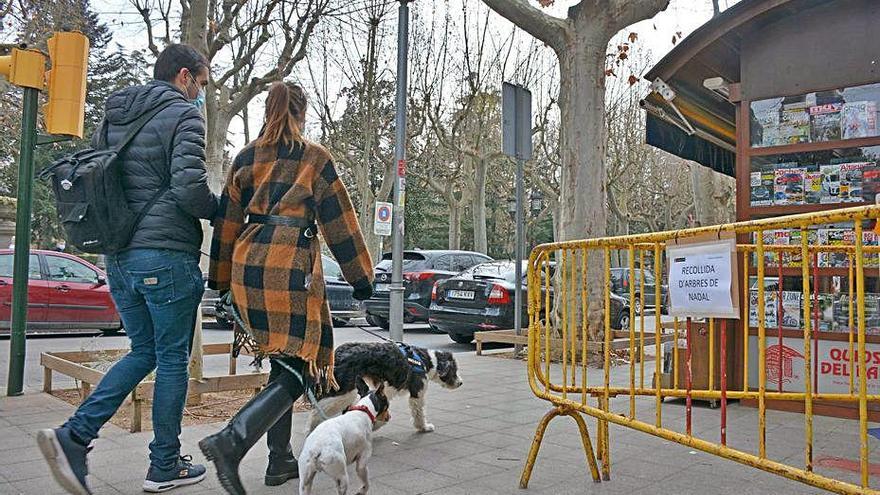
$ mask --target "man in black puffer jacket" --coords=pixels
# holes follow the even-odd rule
[[[136,118],[172,101],[145,126],[119,158],[127,202],[134,211],[140,211],[158,191],[166,190],[143,218],[126,250],[106,257],[110,290],[131,344],[131,352],[115,364],[63,427],[39,431],[37,441],[58,482],[70,493],[89,494],[86,459],[89,444],[97,438],[99,429],[111,418],[128,394],[151,372],[157,369],[152,411],[154,439],[150,446],[150,466],[142,489],[159,493],[203,480],[206,468],[181,455],[179,437],[188,381],[188,362],[197,310],[204,288],[199,262],[202,233],[199,219],[213,219],[219,200],[209,189],[205,164],[205,126],[201,111],[210,68],[207,59],[188,45],[171,45],[159,55],[154,70],[154,82],[116,92],[107,99],[104,123],[92,139],[96,146],[104,135],[108,147],[118,144]]]

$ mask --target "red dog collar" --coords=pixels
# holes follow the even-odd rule
[[[373,413],[365,406],[359,405],[355,405],[348,408],[347,412],[352,411],[359,411],[363,412],[367,414],[372,423],[375,423],[376,419]]]

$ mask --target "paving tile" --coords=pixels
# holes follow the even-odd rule
[[[397,489],[408,491],[411,493],[423,493],[455,485],[457,481],[451,477],[434,473],[420,468],[416,468],[411,470],[377,477],[376,480]],[[417,491],[409,491],[415,488]]]

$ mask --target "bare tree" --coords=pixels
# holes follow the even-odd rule
[[[650,18],[667,7],[670,0],[583,0],[571,7],[565,19],[554,17],[530,5],[528,0],[482,0],[492,9],[552,48],[559,59],[560,82],[559,103],[561,115],[561,212],[559,238],[563,240],[602,236],[606,232],[605,177],[606,134],[604,116],[606,65],[606,54],[609,41],[620,30],[639,21]],[[597,340],[602,335],[601,308],[595,302],[590,309],[590,339]],[[598,301],[602,285],[602,270],[590,270],[588,284],[591,301]],[[600,267],[598,254],[589,264]],[[551,5],[552,0],[541,0],[543,6]]]
[[[206,55],[212,66],[212,75],[206,92],[207,160],[210,182],[217,191],[221,187],[227,158],[225,152],[228,131],[231,121],[243,112],[247,105],[272,82],[281,80],[290,75],[295,65],[306,56],[306,48],[314,30],[321,17],[335,12],[330,0],[180,0],[179,22],[175,22],[177,11],[172,0],[130,0],[138,11],[146,28],[148,48],[156,57],[164,46],[177,38],[195,47]]]

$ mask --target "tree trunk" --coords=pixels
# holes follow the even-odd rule
[[[453,200],[454,201],[447,201],[449,208],[448,244],[448,249],[453,250],[459,250],[461,247],[461,208],[457,201]]]
[[[209,185],[215,193],[219,193],[222,189],[225,182],[225,173],[226,163],[225,146],[227,142],[227,138],[228,130],[232,116],[226,115],[226,112],[215,111],[213,112],[209,111],[206,117],[206,165],[208,176]]]
[[[474,170],[475,174],[474,183],[474,194],[472,198],[473,223],[474,245],[474,250],[483,253],[488,253],[488,246],[486,200],[487,164],[485,159],[479,159],[474,159]]]
[[[694,199],[695,218],[698,226],[706,226],[724,223],[731,220],[732,216],[729,203],[731,190],[724,177],[707,167],[692,163],[690,169]]]
[[[606,129],[604,121],[605,75],[605,53],[609,37],[603,32],[589,26],[578,26],[569,32],[567,46],[557,52],[560,62],[560,90],[561,130],[560,147],[562,159],[560,214],[558,238],[564,241],[605,236],[607,219],[605,204],[605,171]],[[603,301],[604,274],[602,269],[588,270],[589,299],[596,302]],[[589,340],[601,340],[604,328],[602,306],[590,304]],[[588,260],[588,267],[604,267],[604,262],[601,252],[593,251]],[[583,16],[576,19],[580,23],[587,23],[591,21]]]

